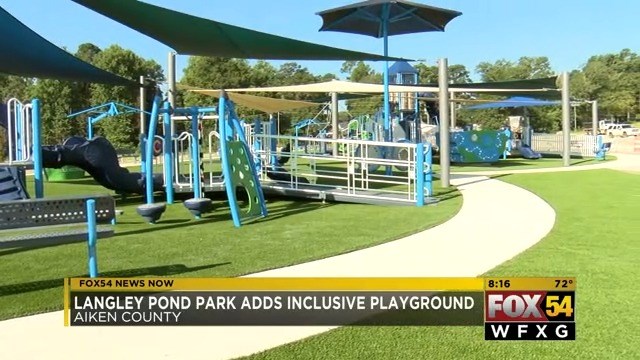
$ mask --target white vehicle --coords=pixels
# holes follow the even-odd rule
[[[614,125],[610,125],[607,131],[609,137],[621,136],[622,137],[632,136],[636,136],[640,135],[640,128],[635,128],[628,124],[616,124]]]

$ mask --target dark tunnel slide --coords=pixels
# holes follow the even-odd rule
[[[120,193],[139,194],[145,194],[145,178],[141,173],[131,172],[127,169],[120,166],[116,150],[108,140],[102,137],[97,137],[90,140],[80,137],[73,137],[66,140],[64,145],[42,146],[43,168],[61,168],[65,166],[75,166],[84,170],[92,176],[101,186]],[[154,174],[154,191],[163,191],[163,176]]]

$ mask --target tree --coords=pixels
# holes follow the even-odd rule
[[[250,74],[250,82],[251,86],[262,87],[269,86],[276,83],[277,74],[277,70],[271,63],[261,60],[251,67]]]
[[[210,89],[241,88],[250,86],[252,78],[251,67],[247,61],[243,59],[218,58],[193,56],[189,58],[188,64],[184,71],[183,77],[181,83],[187,85],[201,88]],[[200,106],[213,105],[218,102],[217,98],[191,92],[186,92],[184,96],[184,106]]]
[[[72,103],[73,105],[71,109],[78,110],[87,108],[91,106],[92,92],[92,85],[89,83],[76,83],[74,85],[76,89],[74,101]],[[96,58],[102,51],[99,47],[91,43],[84,43],[78,46],[75,56],[84,61],[93,65],[96,59]],[[74,119],[76,121],[86,123],[86,116],[81,116]]]
[[[355,82],[383,84],[383,75],[375,71],[368,65],[362,61],[350,61],[343,63],[341,71],[348,75],[348,80]],[[383,106],[383,96],[379,95],[366,98],[347,100],[347,110],[353,115],[374,115]]]
[[[418,72],[419,83],[424,84],[434,84],[438,83],[438,67],[428,65],[425,63],[417,63],[414,67]],[[464,65],[458,64],[454,64],[448,66],[449,74],[449,83],[454,84],[465,84],[471,82],[470,74]]]
[[[41,108],[40,113],[42,128],[43,144],[49,144],[51,145],[60,144],[67,138],[72,135],[78,135],[82,133],[83,126],[75,119],[68,119],[67,116],[71,111],[78,99],[77,85],[72,83],[55,80],[46,79],[37,81],[34,86],[29,89],[29,96],[33,98],[38,98],[41,102]]]
[[[503,59],[497,61],[493,63],[486,62],[482,62],[476,67],[476,71],[481,75],[482,81],[487,82],[493,82],[515,80],[522,80],[549,77],[554,75],[548,57],[522,57],[516,62],[514,62]]]
[[[33,83],[33,79],[29,78],[21,77],[17,76],[5,75],[0,74],[0,101],[5,102],[11,98],[16,98],[23,102],[30,100],[27,99],[28,93],[28,89]]]
[[[146,60],[137,55],[133,51],[124,49],[117,45],[113,45],[96,54],[93,65],[130,79],[137,79],[141,76],[159,82],[165,81],[161,66],[152,60]],[[134,115],[112,117],[97,124],[96,132],[105,137],[118,149],[131,149],[136,147],[139,137],[139,117]],[[139,89],[134,87],[114,86],[98,84],[91,84],[91,104],[97,105],[113,101],[134,106],[139,103]]]
[[[600,112],[610,117],[631,118],[631,114],[640,113],[640,56],[628,49],[624,49],[616,54],[608,54],[592,56],[585,65],[581,72],[574,72],[572,78],[573,92],[584,99],[599,100]]]
[[[96,58],[102,51],[99,47],[91,43],[84,43],[79,46],[76,52],[75,56],[82,60],[91,64],[93,64]]]
[[[515,62],[502,59],[493,63],[485,62],[481,62],[476,68],[476,72],[480,74],[483,82],[493,82],[522,80],[549,77],[554,75],[548,57],[521,57]],[[523,109],[501,109],[497,110],[483,110],[461,111],[459,118],[466,122],[472,122],[481,124],[486,128],[498,128],[504,124],[508,116],[518,116],[523,114]],[[538,130],[544,129],[547,131],[553,131],[559,128],[560,121],[561,117],[558,117],[557,109],[545,107],[546,108],[532,108],[528,109],[532,126]],[[478,99],[495,99],[495,96],[480,95]]]
[[[326,94],[310,93],[278,93],[270,95],[277,97],[288,99],[300,100],[314,102],[318,102],[318,106],[294,110],[280,115],[280,131],[283,133],[290,133],[292,130],[291,125],[305,118],[313,118],[318,112],[321,106],[321,102],[326,100]],[[307,84],[330,80],[330,75],[317,76],[311,73],[308,69],[295,62],[288,62],[281,65],[276,74],[274,85],[281,86]]]

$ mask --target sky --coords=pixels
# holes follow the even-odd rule
[[[394,36],[389,38],[389,53],[393,56],[419,60],[435,65],[440,58],[447,58],[450,64],[463,64],[471,71],[473,80],[480,80],[474,70],[481,61],[494,62],[501,59],[514,61],[523,56],[548,56],[554,71],[561,72],[581,68],[591,56],[606,53],[616,53],[625,48],[638,52],[640,48],[639,26],[637,16],[640,12],[640,1],[620,0],[413,0],[424,4],[456,10],[464,13],[447,24],[446,31]],[[316,12],[356,2],[347,0],[208,0],[144,0],[149,3],[182,12],[230,24],[297,39],[331,46],[378,54],[383,53],[383,40],[371,37],[333,32],[318,32],[322,22]],[[155,60],[166,69],[169,47],[69,0],[0,0],[0,5],[19,20],[49,41],[74,52],[81,43],[91,42],[103,49],[114,43],[132,50],[144,58]],[[315,74],[334,73],[339,75],[341,61],[297,61]],[[178,80],[188,60],[188,56],[177,56]],[[376,70],[382,72],[382,64],[370,63]],[[284,61],[273,61],[278,67]]]

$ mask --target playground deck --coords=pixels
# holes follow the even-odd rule
[[[271,181],[262,183],[262,187],[265,194],[270,195],[275,195],[286,196],[310,200],[318,200],[336,202],[357,203],[362,204],[400,206],[415,206],[415,200],[407,198],[406,194],[394,194],[382,191],[368,190],[354,190],[350,192],[340,186],[334,188],[325,186],[306,184],[299,184],[295,188],[289,183],[283,182]],[[437,199],[430,197],[425,197],[425,204],[432,204],[437,202]]]

